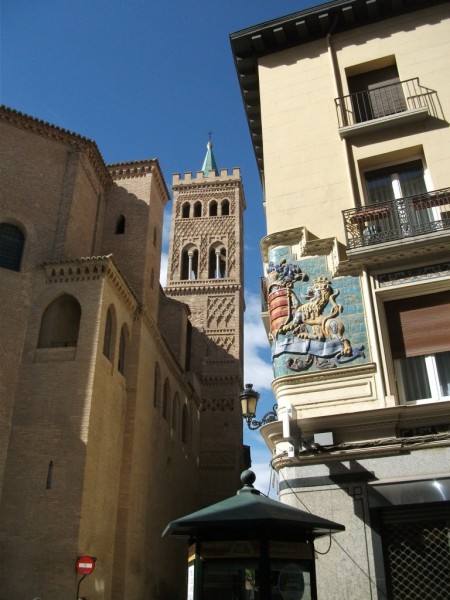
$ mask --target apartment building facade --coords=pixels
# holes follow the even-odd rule
[[[262,314],[272,349],[273,385],[279,420],[261,429],[279,475],[280,500],[344,524],[347,531],[317,545],[318,598],[445,598],[448,593],[450,479],[448,475],[450,436],[448,411],[450,396],[450,139],[448,120],[450,112],[450,4],[432,1],[372,0],[337,0],[231,34],[231,43],[254,149],[263,185],[268,235],[260,242],[264,266]]]
[[[106,166],[94,141],[5,107],[1,107],[0,293],[0,600],[27,598],[151,599],[186,598],[186,549],[184,543],[160,539],[167,522],[235,492],[244,463],[238,394],[223,399],[225,381],[239,391],[242,385],[242,302],[236,301],[225,325],[202,328],[193,305],[164,293],[160,285],[163,216],[169,193],[157,158]],[[203,201],[212,203],[219,185],[221,207],[229,206],[226,218],[213,210],[198,219],[207,235],[206,253],[219,248],[220,268],[199,273],[202,284],[181,270],[183,247],[170,248],[173,266],[170,277],[180,279],[185,296],[194,287],[198,303],[212,294],[217,305],[222,294],[225,313],[231,296],[242,297],[242,270],[237,259],[232,268],[225,251],[231,243],[226,236],[232,232],[235,248],[240,248],[244,202],[239,170],[229,173],[210,169],[197,173]],[[95,570],[85,578],[74,569],[79,556],[95,558]],[[194,357],[204,357],[206,347],[220,376],[211,377],[211,363]],[[171,245],[181,205],[175,202]],[[183,221],[194,222],[194,212]]]

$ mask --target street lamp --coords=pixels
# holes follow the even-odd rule
[[[261,427],[261,426],[277,420],[277,416],[276,412],[278,405],[274,404],[272,411],[268,411],[260,420],[255,420],[257,405],[260,395],[257,391],[253,389],[253,384],[245,384],[245,388],[241,393],[239,397],[241,405],[242,416],[246,420],[248,428],[251,430],[255,430]]]

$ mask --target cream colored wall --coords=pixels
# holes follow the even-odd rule
[[[341,210],[354,207],[344,140],[340,140],[334,100],[338,94],[334,82],[333,71],[326,38],[261,58],[259,72],[264,151],[266,213],[268,234],[305,225],[314,235],[324,238],[336,235],[340,241],[345,242]],[[360,28],[331,37],[331,46],[335,49],[344,91],[346,94],[345,69],[356,64],[392,54],[396,56],[400,80],[418,76],[422,85],[436,90],[444,116],[450,115],[450,64],[449,7],[444,2],[442,6]],[[371,135],[365,134],[351,140],[350,145],[356,165],[369,158],[401,150],[410,157],[413,148],[422,145],[434,188],[438,189],[450,185],[447,166],[450,156],[450,138],[445,120],[430,119],[403,127],[400,137],[398,128]],[[386,156],[380,162],[393,157]]]
[[[348,91],[345,72],[349,67],[394,54],[401,81],[418,77],[421,85],[436,91],[439,108],[444,118],[450,118],[450,79],[447,75],[450,71],[450,7],[445,3],[441,6],[437,7],[366,27],[359,28],[351,32],[337,36],[333,40],[345,95]],[[448,167],[450,159],[450,138],[446,121],[429,118],[419,124],[415,123],[405,126],[400,130],[394,127],[390,136],[389,130],[355,138],[352,144],[355,164],[361,166],[376,166],[421,156],[425,158],[434,190],[450,186]],[[360,185],[361,193],[364,198],[364,191]]]
[[[338,212],[349,206],[350,190],[348,185],[344,149],[338,133],[334,104],[335,93],[331,68],[325,40],[321,39],[313,43],[274,54],[260,59],[259,77],[263,131],[267,233],[305,226],[314,234],[320,237],[343,236],[343,228]]]

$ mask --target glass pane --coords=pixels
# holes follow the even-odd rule
[[[257,560],[249,560],[213,560],[205,561],[203,565],[203,591],[202,600],[260,600],[259,587],[259,573]]]
[[[428,374],[425,360],[425,356],[419,356],[400,359],[399,362],[404,392],[406,401],[412,401],[431,398],[431,391],[428,378]]]
[[[403,197],[407,197],[422,194],[427,192],[424,179],[423,167],[421,163],[413,163],[415,165],[403,168],[399,165],[398,171],[398,175],[400,182]]]
[[[366,180],[369,197],[369,202],[373,204],[386,201],[394,200],[394,194],[391,176],[389,173],[374,173],[366,175]]]
[[[450,396],[450,352],[442,352],[435,355],[436,366],[439,380],[439,388],[441,397]]]
[[[311,583],[310,564],[306,561],[302,561],[284,560],[280,559],[271,561],[271,600],[311,600],[312,596],[311,587]]]

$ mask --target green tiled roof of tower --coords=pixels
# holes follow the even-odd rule
[[[210,171],[214,171],[218,173],[217,165],[215,159],[212,149],[212,143],[209,139],[207,146],[207,150],[203,164],[201,170],[207,177]]]

